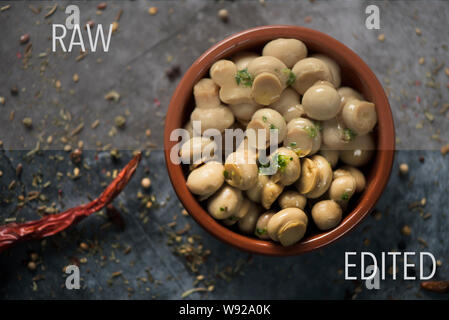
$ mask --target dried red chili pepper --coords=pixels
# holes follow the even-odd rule
[[[129,162],[103,192],[100,196],[89,203],[72,208],[60,213],[46,216],[41,219],[24,223],[13,223],[0,226],[0,253],[16,243],[22,241],[39,239],[53,235],[80,221],[84,218],[100,210],[113,201],[116,196],[123,190],[134,174],[141,159],[141,153],[139,153]]]
[[[439,293],[449,293],[449,282],[445,281],[426,281],[421,283],[421,288],[428,291]]]

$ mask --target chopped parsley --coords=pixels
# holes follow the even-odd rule
[[[290,145],[292,147],[296,147],[297,145],[297,143],[295,142],[290,142],[289,146]]]
[[[323,127],[322,129],[322,126],[320,122],[314,122],[314,124],[316,128],[318,131],[322,131]]]
[[[288,78],[286,82],[287,86],[289,86],[293,84],[296,80],[296,76],[295,75],[289,68],[286,68],[281,71],[285,74],[288,75]]]
[[[265,123],[267,121],[267,117],[266,116],[262,116],[262,119]]]
[[[279,154],[275,154],[274,158],[275,158],[279,171],[284,172],[289,162],[290,161],[294,158]]]
[[[227,211],[227,207],[220,207],[220,211],[225,212],[223,211]]]
[[[314,125],[310,126],[307,126],[303,129],[306,131],[309,136],[309,137],[314,138],[318,135],[318,130],[316,126]]]
[[[248,72],[247,68],[238,71],[235,77],[235,79],[238,85],[242,84],[243,85],[247,87],[251,87],[253,82],[253,78],[252,77]]]
[[[258,234],[259,236],[264,234],[267,233],[267,229],[263,228],[265,229],[256,228],[255,232],[257,236]]]
[[[349,200],[349,196],[348,192],[345,191],[342,196],[341,199],[345,201],[348,201]]]
[[[228,180],[230,178],[229,175],[228,171],[224,170],[223,173],[225,179]]]
[[[270,124],[270,130],[277,130],[277,128],[274,124]]]
[[[348,128],[346,129],[344,129],[343,134],[344,134],[343,139],[346,141],[351,141],[358,135],[355,132]]]

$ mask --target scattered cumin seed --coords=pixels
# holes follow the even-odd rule
[[[385,41],[385,35],[384,34],[380,34],[378,37],[378,41],[383,42]]]
[[[415,31],[416,35],[421,36],[422,34],[422,32],[420,28],[415,28]]]
[[[3,6],[0,8],[0,12],[3,12],[9,9],[11,6],[10,4]]]
[[[205,288],[201,287],[199,288],[193,288],[184,292],[183,294],[182,292],[181,298],[183,299],[192,294],[196,292],[208,292],[209,290]]]
[[[412,231],[410,227],[407,225],[406,225],[402,227],[401,232],[402,234],[406,236],[410,236]]]
[[[56,12],[58,5],[56,4],[45,14],[44,18],[47,18],[51,16]]]
[[[158,8],[153,6],[148,9],[148,13],[151,15],[156,15],[158,11]]]
[[[442,146],[440,150],[441,153],[444,157],[448,152],[449,154],[449,144],[445,144],[447,145]]]
[[[400,174],[403,175],[407,175],[409,171],[409,167],[407,163],[401,163],[399,167]]]

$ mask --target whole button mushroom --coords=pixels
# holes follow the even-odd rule
[[[351,99],[343,106],[342,113],[342,118],[346,127],[350,129],[354,132],[359,135],[363,135],[368,133],[372,131],[377,122],[377,114],[376,109],[374,104],[370,102],[355,99]]]
[[[261,56],[253,52],[244,51],[238,53],[231,58],[234,62],[237,68],[237,70],[243,70],[248,68],[248,64],[253,60],[258,57],[260,57]]]
[[[284,246],[289,246],[297,242],[302,239],[305,233],[307,228],[308,220],[307,216],[301,209],[295,208],[288,208],[280,211],[273,215],[268,222],[267,228],[268,234],[272,240],[280,242]]]
[[[356,191],[356,181],[352,175],[343,175],[333,180],[330,186],[329,191],[329,198],[340,204],[340,206],[345,206]]]
[[[215,153],[218,148],[215,142],[205,137],[201,137],[195,136],[187,141],[183,144],[179,153],[183,164],[192,164],[191,168],[195,168],[200,165],[213,158]]]
[[[220,162],[215,161],[211,161],[191,171],[187,179],[187,187],[192,193],[200,196],[204,199],[210,196],[216,192],[223,185],[224,179],[223,173],[224,167]]]
[[[301,104],[300,103],[300,97],[299,95],[294,89],[290,88],[286,88],[282,93],[279,99],[270,105],[270,107],[274,109],[280,113],[280,114],[284,114],[288,109],[290,107]]]
[[[268,210],[271,206],[276,200],[282,192],[284,188],[282,184],[274,182],[270,178],[264,186],[262,190],[261,201],[262,206],[266,209]]]
[[[255,112],[252,117],[247,127],[247,134],[250,146],[260,149],[264,149],[272,143],[270,133],[274,135],[277,139],[276,144],[281,143],[284,139],[286,132],[286,123],[284,119],[280,113],[272,109],[268,108],[262,108]],[[265,137],[260,134],[259,130],[263,130],[265,133]]]
[[[325,150],[337,150],[344,149],[348,147],[351,140],[355,138],[355,135],[350,130],[346,129],[339,119],[335,118],[327,121],[322,122],[322,140],[324,145],[322,149]]]
[[[362,166],[368,163],[371,159],[374,154],[375,145],[374,140],[370,133],[365,135],[357,135],[347,146],[345,150],[341,150],[339,154],[341,161],[348,165],[356,167]]]
[[[194,94],[196,106],[191,115],[191,121],[200,121],[201,125],[201,133],[209,129],[216,129],[221,132],[230,127],[234,122],[234,116],[231,110],[227,107],[221,104],[218,95],[218,86],[210,79],[205,78],[199,81],[194,87]]]
[[[208,201],[207,207],[209,212],[214,219],[222,220],[227,219],[237,213],[242,203],[243,199],[242,192],[240,190],[228,185],[224,185],[221,189],[216,192]]]
[[[247,234],[254,234],[255,228],[261,211],[260,207],[256,204],[252,202],[251,201],[251,205],[249,209],[247,214],[241,219],[238,222],[238,227],[241,232]]]
[[[302,105],[298,104],[290,107],[282,114],[284,118],[287,123],[296,118],[302,118],[306,115],[304,109]]]
[[[351,173],[349,171],[341,168],[338,169],[333,172],[333,180],[334,180],[340,177],[349,175],[350,177]]]
[[[235,187],[241,190],[247,190],[254,186],[258,181],[258,167],[256,161],[256,156],[248,147],[244,147],[241,149],[239,149],[235,152],[230,154],[226,159],[224,167],[224,175],[226,182]]]
[[[237,213],[224,220],[222,220],[224,225],[229,226],[236,224],[240,219],[244,218],[249,211],[251,207],[251,201],[247,199],[243,198],[242,202],[239,209],[238,209]]]
[[[314,155],[311,159],[314,161],[318,169],[318,180],[314,189],[306,194],[304,195],[308,198],[312,198],[313,199],[318,198],[326,192],[329,188],[332,181],[333,174],[332,169],[328,161],[323,157],[319,155]]]
[[[310,87],[304,94],[302,101],[302,104],[305,112],[310,118],[318,120],[329,120],[336,117],[340,110],[340,97],[337,91],[333,88],[328,85],[320,83]]]
[[[268,211],[259,216],[256,225],[254,234],[261,239],[265,240],[270,239],[269,234],[268,236],[267,226],[269,221],[274,214],[274,211]]]
[[[255,103],[242,103],[244,104],[229,105],[229,107],[237,119],[242,122],[247,123],[250,121],[253,114],[263,106],[261,106]]]
[[[219,60],[213,64],[210,70],[210,75],[213,81],[220,86],[219,94],[220,100],[227,104],[232,104],[253,103],[251,96],[251,88],[252,82],[249,74],[245,71],[238,72],[236,65],[231,60]],[[236,80],[236,75],[240,75],[239,81]]]
[[[321,133],[319,127],[314,123],[310,120],[305,118],[295,118],[290,121],[287,125],[287,132],[284,141],[284,146],[289,148],[296,152],[299,157],[303,157],[313,153],[317,151],[320,147],[321,143]]]
[[[323,149],[318,153],[321,155],[328,161],[332,168],[333,168],[337,165],[339,157],[339,153],[337,150]]]
[[[267,175],[259,174],[258,175],[258,180],[256,184],[248,190],[246,192],[247,197],[254,202],[259,203],[261,203],[263,188],[268,181],[269,181],[269,177]]]
[[[335,227],[340,223],[342,216],[342,210],[339,205],[335,201],[331,200],[324,200],[318,202],[313,206],[312,211],[312,217],[317,227],[321,230],[327,230],[331,229]]]
[[[299,40],[295,39],[288,39],[281,38],[270,41],[263,47],[262,56],[272,56],[277,58],[280,60],[289,68],[293,67],[299,60],[304,59],[307,55],[307,48],[303,42]]]
[[[290,71],[282,61],[272,56],[262,56],[251,61],[248,66],[248,72],[251,76],[253,80],[251,93],[253,98],[256,103],[267,106],[278,100],[282,92],[287,86],[289,79],[289,73]]]
[[[341,109],[345,105],[348,100],[354,98],[360,100],[364,100],[363,96],[358,92],[355,90],[349,87],[339,87],[337,91],[339,94],[341,98]]]
[[[356,192],[358,193],[364,190],[366,185],[366,179],[363,173],[358,169],[354,167],[350,166],[344,166],[340,169],[345,170],[351,174],[354,178],[356,182]]]
[[[321,54],[316,54],[311,56],[313,57],[320,60],[326,64],[327,65],[332,76],[332,78],[331,82],[335,88],[336,88],[340,87],[341,81],[341,71],[339,65],[331,58],[325,55]]]
[[[275,151],[273,155],[271,155],[271,159],[274,160],[277,165],[277,171],[271,178],[272,182],[283,184],[281,185],[287,186],[293,184],[299,177],[301,172],[301,168],[299,159],[295,152],[285,147],[281,147]]]
[[[307,202],[307,198],[303,195],[296,191],[292,190],[288,190],[286,191],[285,191],[279,196],[278,201],[279,204],[282,209],[289,208],[298,208],[302,210],[305,208]]]
[[[308,158],[303,158],[302,161],[301,174],[295,185],[299,193],[306,194],[314,190],[318,182],[319,178],[319,170],[317,164],[312,160]]]
[[[313,85],[320,80],[328,81],[332,81],[332,76],[328,67],[325,63],[318,59],[310,57],[311,58],[306,58],[299,61],[293,66],[292,71],[295,76],[295,81],[292,85],[297,92],[302,95]]]

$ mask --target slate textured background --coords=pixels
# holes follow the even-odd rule
[[[17,211],[17,196],[36,190],[46,196],[46,204],[61,209],[87,202],[89,197],[99,194],[113,171],[122,167],[131,157],[132,149],[152,150],[144,159],[134,179],[116,201],[126,223],[124,230],[109,224],[104,214],[96,214],[65,233],[40,242],[22,244],[0,255],[0,299],[179,299],[185,290],[214,284],[214,291],[191,294],[188,298],[245,299],[335,299],[351,298],[372,299],[448,299],[419,290],[419,281],[387,280],[381,282],[381,290],[367,290],[360,282],[344,281],[344,251],[371,251],[379,257],[381,251],[430,251],[443,263],[437,270],[436,279],[449,279],[449,250],[446,245],[449,224],[448,217],[449,158],[441,155],[438,148],[449,142],[449,117],[443,106],[449,102],[448,88],[449,78],[443,73],[449,62],[447,20],[449,16],[449,3],[442,1],[313,1],[268,1],[263,5],[257,1],[214,2],[197,1],[110,1],[100,16],[96,12],[97,2],[60,2],[57,11],[49,18],[43,18],[53,2],[0,1],[0,6],[11,4],[10,9],[0,13],[0,95],[7,100],[0,108],[0,140],[4,141],[0,153],[0,213],[0,223],[9,218],[36,219],[39,202],[34,201]],[[216,240],[185,216],[167,177],[161,148],[164,114],[178,79],[172,82],[165,75],[166,70],[178,64],[183,73],[199,55],[214,43],[235,32],[251,27],[265,24],[291,24],[307,26],[328,33],[357,52],[374,71],[387,90],[395,119],[398,150],[390,182],[376,209],[377,215],[367,217],[355,230],[336,243],[319,251],[297,257],[277,258],[250,255],[232,248]],[[92,19],[95,23],[111,24],[122,9],[118,32],[113,35],[109,53],[90,53],[78,62],[79,49],[71,53],[51,53],[51,24],[65,22],[64,6],[71,3],[79,4],[82,23]],[[176,231],[188,224],[192,227],[182,238],[181,243],[191,236],[194,243],[211,252],[197,273],[191,272],[185,258],[175,254],[167,233],[176,215]],[[84,162],[88,168],[81,168],[81,178],[72,181],[66,174],[74,170],[67,153],[61,150],[66,143],[75,147],[80,140],[85,143]],[[82,290],[65,290],[63,267],[71,263],[80,263]],[[367,4],[378,4],[381,14],[381,30],[366,30],[364,23]],[[143,176],[151,177],[153,187],[144,194],[156,197],[152,209],[145,209],[137,198]],[[26,33],[31,35],[32,56],[25,60],[25,45],[19,45],[19,36]],[[39,253],[38,269],[30,272],[26,266],[31,252]],[[119,115],[127,116],[127,124],[124,130],[114,130],[114,118]],[[8,189],[19,163],[23,164],[23,172],[14,189]],[[409,163],[410,173],[406,178],[398,176],[398,165],[403,162]],[[113,89],[120,94],[120,102],[105,101],[104,95]],[[222,8],[229,10],[229,23],[223,23],[217,17],[217,11]],[[107,147],[120,149],[121,160],[112,162]],[[40,151],[29,161],[23,157],[41,140]],[[33,117],[33,130],[26,130],[21,122],[25,116]],[[410,210],[409,205],[426,197],[426,205]],[[405,237],[400,231],[404,225],[409,225],[413,233]],[[85,128],[73,137],[69,134],[82,122]],[[38,177],[51,186],[31,185]],[[79,249],[80,241],[92,246],[87,252]],[[19,96],[12,96],[9,91],[15,84],[19,89]],[[157,15],[147,13],[150,6],[158,7]],[[95,119],[101,120],[97,129],[90,128]],[[73,73],[79,74],[79,83],[73,83]],[[205,280],[195,283],[197,275],[204,275]],[[385,42],[378,41],[379,33],[385,35]],[[144,133],[149,127],[152,133],[149,139]],[[421,28],[422,35],[416,35],[415,28]],[[53,144],[47,143],[48,136],[53,136]],[[59,89],[54,85],[58,79],[62,83]],[[69,136],[68,141],[60,141],[61,136]],[[424,64],[417,63],[423,56]]]

